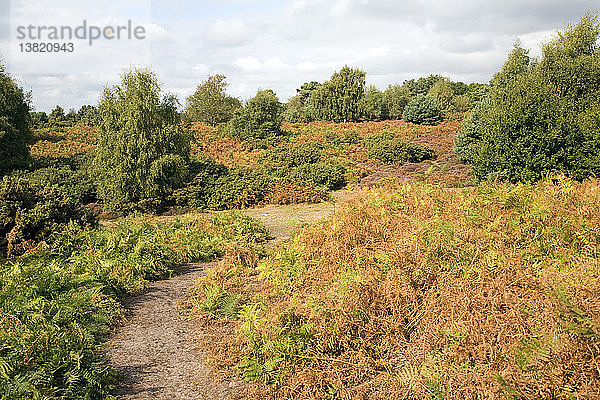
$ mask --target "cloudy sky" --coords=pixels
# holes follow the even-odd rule
[[[177,94],[182,103],[207,76],[218,73],[227,75],[229,93],[242,99],[250,98],[259,89],[273,89],[283,101],[287,100],[304,81],[323,81],[345,64],[366,70],[368,83],[383,89],[389,84],[435,73],[466,82],[487,82],[500,67],[515,40],[519,39],[534,55],[539,54],[540,44],[552,37],[553,32],[577,21],[586,11],[598,9],[598,0],[514,0],[493,1],[479,0],[278,0],[130,0],[126,1],[52,0],[0,0],[0,57],[10,72],[32,95],[35,109],[47,111],[59,104],[68,109],[96,103],[102,87],[116,84],[123,69],[132,66],[148,66],[157,72],[165,90]],[[87,26],[110,27],[126,26],[130,19],[132,26],[144,26],[145,39],[96,40],[91,46],[88,40],[42,40],[56,43],[73,43],[74,51],[45,54],[21,52],[21,46],[41,40],[18,37],[18,28],[32,26],[79,27],[85,19]]]

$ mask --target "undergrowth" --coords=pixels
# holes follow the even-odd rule
[[[263,258],[258,254],[226,258],[201,281],[192,302],[199,316],[228,333],[228,337],[212,343],[209,350],[215,368],[225,374],[240,376],[251,382],[250,398],[479,399],[600,399],[600,182],[594,179],[577,184],[562,176],[535,184],[484,184],[470,189],[450,190],[425,184],[393,185],[364,192],[342,208],[330,220],[300,229],[294,237]],[[209,302],[207,295],[217,286],[220,302]]]
[[[101,341],[107,331],[122,315],[120,299],[124,296],[142,291],[148,281],[169,277],[177,266],[186,263],[212,260],[225,254],[231,246],[256,246],[267,238],[266,230],[259,223],[235,213],[209,215],[184,216],[171,223],[160,223],[148,217],[138,215],[119,220],[115,226],[83,231],[73,223],[29,254],[3,262],[0,266],[0,399],[109,399],[116,376],[99,354]]]

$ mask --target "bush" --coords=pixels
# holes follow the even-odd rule
[[[600,33],[600,27],[597,16],[589,14],[582,18],[578,25],[569,27],[552,41],[543,46],[541,60],[531,60],[528,52],[517,44],[509,56],[502,69],[491,81],[488,104],[474,111],[457,139],[456,150],[462,158],[473,162],[473,172],[478,179],[503,178],[513,181],[526,181],[537,180],[549,173],[561,170],[576,179],[600,175],[600,121],[597,117],[598,101],[600,94],[600,54],[597,43]]]
[[[56,186],[52,186],[28,180],[22,176],[5,176],[0,183],[0,254],[8,256],[19,255],[31,249],[40,242],[50,237],[53,233],[64,229],[70,223],[76,223],[84,227],[95,226],[96,220],[91,211],[83,207],[78,200]]]
[[[269,90],[263,90],[257,92],[256,96],[251,99],[245,104],[243,108],[236,110],[229,125],[230,131],[233,136],[245,139],[265,139],[281,135],[281,124],[283,120],[283,106],[273,91]]]
[[[319,187],[325,187],[330,190],[337,190],[343,188],[346,183],[345,174],[347,169],[340,165],[323,162],[313,164],[302,164],[291,169],[288,175],[291,180],[309,182]]]
[[[408,162],[420,162],[434,157],[434,151],[429,147],[416,143],[408,142],[398,138],[395,138],[392,132],[383,131],[379,133],[368,136],[363,139],[363,142],[367,151],[369,158],[378,160],[384,163],[389,163],[402,164]]]
[[[406,122],[410,122],[415,124],[436,125],[441,122],[442,118],[440,109],[435,98],[423,95],[418,95],[407,104],[403,113],[403,118]]]
[[[133,69],[123,73],[121,86],[105,89],[101,98],[99,108],[100,117],[99,138],[95,153],[94,168],[99,196],[110,210],[121,212],[137,207],[160,207],[175,188],[180,187],[188,177],[187,165],[190,151],[190,139],[179,124],[179,117],[176,98],[171,95],[162,97],[156,75],[148,70]]]
[[[201,210],[221,210],[237,208],[243,208],[258,204],[263,203],[271,185],[271,179],[263,173],[247,167],[240,167],[228,168],[211,160],[193,162],[192,164],[195,174],[194,178],[183,188],[176,190],[173,196],[177,205],[188,206]]]
[[[31,137],[30,124],[31,120],[30,109],[27,96],[17,84],[6,72],[3,65],[0,62],[0,175],[16,168],[22,168],[26,167],[29,161],[29,149],[27,144]]]
[[[261,166],[267,173],[277,179],[290,179],[305,182],[309,182],[317,186],[324,186],[331,190],[339,189],[345,185],[345,176],[346,170],[343,166],[331,161],[324,161],[321,153],[323,148],[321,144],[312,142],[307,142],[294,145],[290,147],[286,146],[281,146],[272,149],[265,153],[261,158]]]

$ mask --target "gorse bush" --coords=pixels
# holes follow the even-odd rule
[[[403,118],[406,122],[410,122],[415,124],[436,125],[442,121],[441,111],[435,98],[424,95],[418,95],[409,102],[404,109],[403,114]]]
[[[40,242],[50,237],[54,232],[62,230],[70,223],[76,223],[83,227],[95,226],[96,221],[91,211],[83,207],[78,199],[58,186],[36,181],[26,176],[5,176],[0,183],[0,255],[7,256],[19,255],[33,248]]]
[[[265,153],[260,160],[261,165],[269,175],[279,179],[287,178],[301,182],[308,182],[318,186],[324,186],[331,190],[339,189],[345,185],[345,174],[346,170],[344,166],[332,160],[324,160],[322,153],[323,147],[320,143],[301,143],[291,146],[280,146]]]
[[[207,261],[224,255],[228,247],[259,246],[267,237],[267,230],[257,222],[234,213],[177,218],[172,224],[158,224],[141,216],[120,220],[116,226],[94,231],[80,231],[73,225],[68,226],[52,244],[29,255],[0,265],[0,314],[3,318],[0,333],[0,391],[2,399],[111,399],[117,375],[106,364],[101,355],[101,340],[111,327],[124,314],[118,300],[127,293],[136,293],[143,289],[147,280],[168,277],[176,266],[186,262]]]
[[[461,157],[472,162],[475,176],[480,179],[501,178],[517,181],[538,180],[551,171],[563,171],[577,179],[598,175],[600,171],[600,141],[598,134],[600,123],[598,117],[600,86],[600,54],[597,43],[600,31],[597,16],[588,14],[577,25],[568,27],[551,41],[543,46],[541,60],[531,60],[527,51],[517,44],[510,54],[501,71],[495,75],[491,82],[488,98],[466,121],[457,142],[456,150]]]
[[[29,153],[28,142],[31,138],[30,123],[31,119],[30,114],[30,108],[28,102],[28,97],[12,78],[7,74],[0,60],[0,176],[14,168],[23,168],[27,166],[29,159]]]
[[[230,296],[240,295],[229,339],[210,344],[210,354],[228,354],[220,367],[236,367],[247,380],[253,381],[248,398],[373,398],[519,399],[596,398],[600,393],[600,303],[599,249],[600,245],[600,182],[593,180],[578,184],[562,176],[535,184],[485,184],[458,192],[420,183],[366,191],[347,204],[330,220],[300,229],[296,236],[262,260],[243,265],[232,259],[210,272],[197,291],[197,305],[205,299],[205,287],[217,286]]]
[[[434,157],[434,151],[428,147],[417,143],[409,142],[399,138],[395,138],[394,133],[385,131],[368,136],[363,139],[364,146],[367,150],[368,157],[386,163],[391,163],[402,164],[408,162],[420,162]]]
[[[188,163],[190,148],[188,135],[179,124],[176,98],[170,94],[161,98],[160,88],[154,73],[146,70],[133,69],[123,73],[121,86],[105,89],[99,104],[100,121],[98,143],[95,150],[94,171],[98,188],[98,194],[108,208],[115,211],[126,211],[137,205],[142,208],[157,208],[173,190],[183,185],[188,177]]]

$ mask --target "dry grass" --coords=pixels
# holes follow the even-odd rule
[[[244,297],[236,318],[219,319],[222,341],[210,345],[217,367],[225,374],[239,373],[254,381],[252,388],[254,398],[383,399],[397,398],[416,399],[600,399],[600,181],[594,180],[578,184],[561,178],[532,185],[495,184],[450,191],[422,183],[368,190],[340,210],[330,221],[302,228],[297,235],[260,262],[247,255],[236,258],[235,251],[200,283],[193,304],[204,320],[217,318],[201,312],[208,287],[216,285],[225,293]]]

